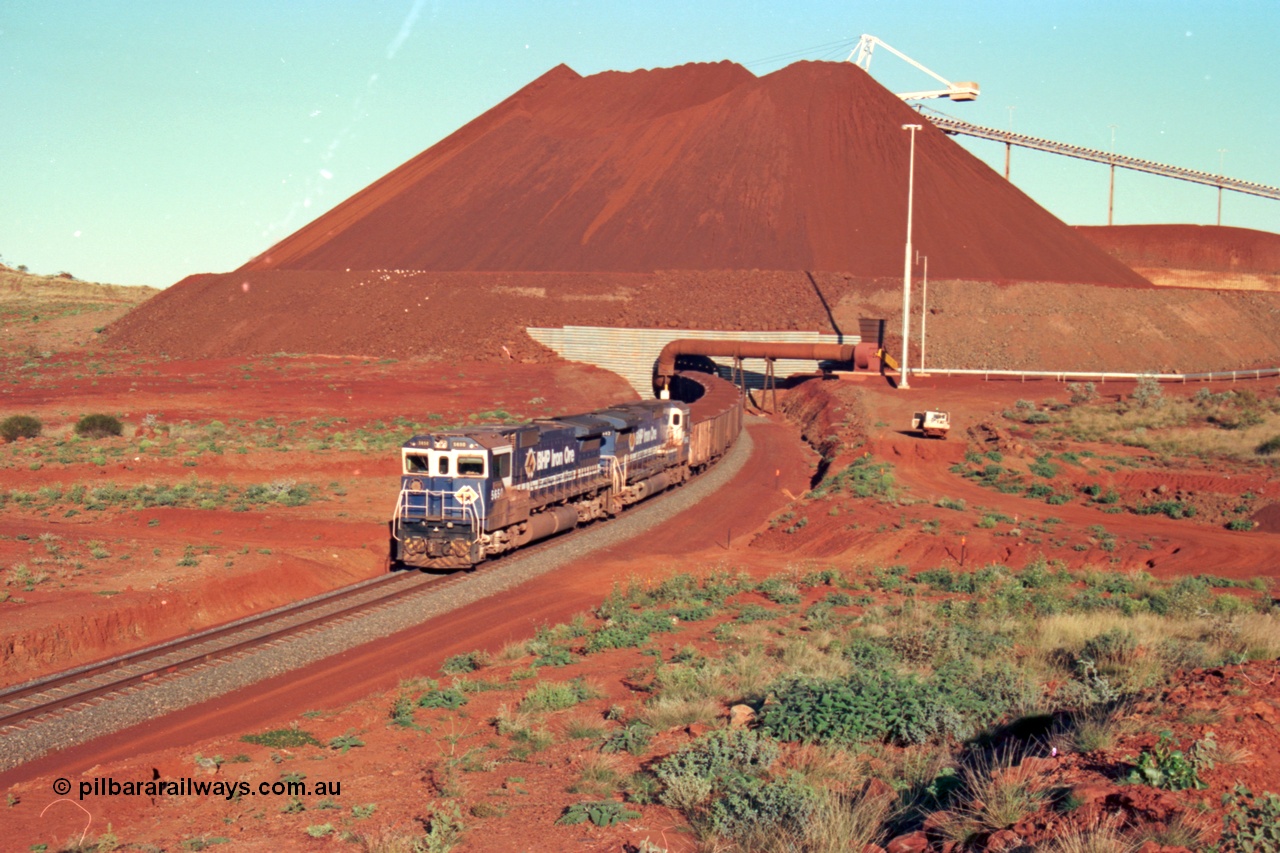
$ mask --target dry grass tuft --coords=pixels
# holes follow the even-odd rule
[[[847,676],[851,670],[850,662],[838,654],[834,654],[805,637],[798,637],[783,645],[780,657],[782,663],[789,672],[800,675],[829,679]]]
[[[1060,834],[1046,845],[1039,849],[1046,853],[1134,853],[1141,845],[1124,834],[1121,815],[1111,815],[1097,821],[1090,826],[1073,828]]]
[[[1232,622],[1236,638],[1243,648],[1247,657],[1253,660],[1274,660],[1280,657],[1280,616],[1273,612],[1244,614],[1234,618]]]
[[[1069,714],[1051,736],[1051,745],[1064,752],[1086,753],[1112,749],[1120,736],[1131,729],[1128,719],[1132,707],[1125,703],[1111,707],[1094,707]]]
[[[1151,828],[1144,828],[1133,835],[1133,842],[1140,846],[1148,842],[1154,842],[1162,847],[1185,848],[1192,850],[1206,850],[1217,833],[1214,819],[1209,815],[1194,815],[1183,812],[1178,814],[1168,824]]]
[[[853,796],[828,792],[821,796],[806,829],[803,849],[812,853],[843,853],[847,851],[860,851],[868,845],[884,842],[886,825],[897,815],[897,797],[888,787],[872,788],[866,785],[860,794]]]
[[[620,780],[619,761],[616,756],[598,752],[591,752],[583,755],[575,762],[579,775],[578,780],[569,786],[567,790],[571,793],[587,794],[602,798],[611,795],[619,785]]]
[[[1021,757],[1011,750],[1001,754],[978,753],[962,770],[963,800],[951,811],[966,838],[975,832],[1000,830],[1011,826],[1038,811],[1048,798],[1048,787],[1045,779],[1021,766]]]
[[[638,718],[658,731],[694,724],[714,724],[723,709],[721,703],[714,699],[694,697],[670,697],[659,694],[639,712]]]
[[[797,771],[814,787],[827,789],[840,794],[846,794],[861,785],[868,774],[866,759],[845,749],[835,746],[819,744],[802,744],[784,753],[780,767]]]

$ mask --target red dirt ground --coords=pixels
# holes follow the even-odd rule
[[[561,66],[235,273],[190,277],[114,324],[85,348],[88,314],[68,337],[25,325],[33,311],[7,312],[0,407],[44,419],[45,437],[0,447],[5,503],[0,535],[5,683],[191,630],[382,571],[383,525],[395,488],[395,436],[416,426],[565,413],[632,396],[620,378],[557,361],[523,334],[524,325],[582,324],[728,328],[856,328],[857,318],[894,316],[906,150],[899,124],[916,116],[850,65],[802,63],[761,79],[725,63],[583,78]],[[472,732],[423,731],[411,745],[380,736],[398,678],[435,673],[444,657],[480,648],[492,651],[598,602],[613,581],[725,566],[758,575],[834,565],[854,575],[898,562],[921,568],[1003,562],[1018,568],[1042,555],[1072,567],[1275,578],[1280,494],[1274,466],[1169,458],[1112,443],[1064,441],[1002,417],[1025,397],[1065,399],[1063,386],[917,378],[905,393],[880,381],[808,383],[785,394],[789,414],[752,427],[757,453],[732,486],[654,535],[470,608],[446,625],[427,625],[325,663],[0,775],[11,797],[5,830],[21,843],[74,841],[81,814],[64,802],[56,819],[40,818],[52,778],[186,776],[195,753],[235,755],[239,733],[306,722],[325,737],[368,731],[368,746],[298,769],[351,780],[359,803],[378,802],[378,826],[412,826],[435,789],[430,765]],[[1280,296],[1158,289],[1104,255],[927,125],[917,141],[918,242],[931,257],[930,363],[961,367],[1060,369],[1222,369],[1280,362]],[[298,817],[226,803],[97,799],[93,835],[112,825],[125,841],[157,844],[234,834],[237,850],[333,845],[300,832],[325,812]],[[1275,791],[1279,689],[1267,671],[1186,673],[1167,699],[1175,707],[1221,706],[1220,741],[1249,744],[1257,759],[1214,777],[1215,795],[1237,780]],[[581,756],[563,750],[528,774],[530,805],[468,836],[469,849],[616,849],[637,835],[556,828],[552,822]],[[951,470],[995,449],[1007,467],[1024,472],[1045,453],[1081,455],[1052,479],[1064,505],[999,492]],[[822,473],[839,471],[863,453],[892,466],[893,493],[879,498],[805,495]],[[1094,483],[1117,490],[1122,508],[1165,497],[1198,508],[1194,519],[1105,512],[1081,490]],[[179,507],[140,507],[141,498],[93,498],[93,488],[214,487]],[[901,432],[915,408],[948,408],[957,430],[949,442],[929,442]],[[87,411],[115,412],[128,423],[123,438],[73,442],[70,425]],[[574,671],[607,683],[608,702],[630,698],[622,674],[636,662],[620,653]],[[303,505],[236,505],[245,488],[300,484],[312,489]],[[1162,814],[1162,794],[1104,789],[1082,799]],[[654,808],[645,821],[665,847],[689,849],[672,814]],[[261,779],[279,774],[266,750],[255,750],[242,771]],[[1271,406],[1275,381],[1211,386],[1215,393],[1246,388]],[[1246,505],[1259,527],[1231,532],[1222,523]],[[1090,768],[1079,766],[1063,778],[1088,790]],[[673,748],[690,733],[665,733]]]
[[[860,317],[888,317],[890,352],[900,352],[901,280],[865,280],[842,274],[735,271],[693,271],[646,274],[488,273],[350,273],[272,271],[186,279],[107,328],[106,344],[134,352],[187,360],[304,352],[468,362],[544,361],[555,357],[525,334],[526,326],[595,325],[632,328],[787,329],[856,332]],[[1055,285],[1050,300],[1043,284],[938,280],[931,276],[928,288],[928,363],[938,367],[986,369],[1169,371],[1225,370],[1280,364],[1280,293]],[[919,330],[924,298],[913,299],[913,328]],[[919,337],[913,335],[912,362],[919,363]]]
[[[1028,393],[1023,383],[944,382],[921,377],[907,396],[875,380],[806,383],[783,395],[796,426],[777,418],[751,427],[757,454],[729,487],[653,535],[468,608],[447,624],[422,626],[315,666],[0,775],[0,782],[18,802],[10,816],[23,839],[72,839],[82,813],[69,808],[55,820],[41,819],[32,806],[46,803],[52,778],[150,778],[154,767],[167,779],[192,773],[191,755],[252,753],[243,768],[226,765],[218,778],[273,778],[266,752],[237,744],[238,734],[300,723],[328,738],[359,730],[367,746],[305,771],[313,778],[343,778],[362,802],[378,802],[378,826],[408,826],[422,811],[423,784],[430,789],[433,758],[449,750],[450,729],[422,735],[420,760],[404,764],[403,745],[379,735],[398,680],[433,673],[446,657],[480,648],[494,653],[543,624],[562,622],[596,603],[613,582],[722,567],[758,575],[836,565],[855,576],[893,562],[917,567],[979,565],[994,559],[1018,568],[1041,553],[1075,567],[1142,568],[1160,576],[1207,572],[1236,579],[1278,574],[1276,533],[1227,531],[1216,523],[1104,514],[1079,500],[1060,506],[994,492],[947,471],[971,449],[985,450],[1000,412]],[[113,516],[129,538],[172,535],[170,520],[208,516],[199,529],[219,528],[237,544],[267,542],[293,566],[288,595],[380,571],[377,561],[353,562],[342,574],[305,568],[315,530],[345,555],[359,554],[361,529],[373,536],[379,503],[360,510],[358,499],[395,474],[380,463],[340,502],[355,516],[349,533],[335,535],[332,504],[285,509],[274,529],[255,532],[252,520],[236,528],[234,514],[198,509],[164,516],[154,531],[145,527],[152,511]],[[92,800],[96,834],[109,822],[119,837],[140,842],[231,835],[243,850],[307,844],[299,826],[322,822],[325,814],[282,815],[269,805],[260,821],[245,823],[245,808],[214,800],[186,801],[117,797]],[[577,835],[554,826],[562,795],[539,798],[570,783],[584,757],[571,752],[521,767],[529,806],[473,826],[465,850],[508,850],[515,837],[540,849],[555,849]],[[826,454],[835,451],[831,472],[865,452],[893,465],[895,500],[802,497],[818,464],[818,454],[798,441],[801,431]],[[1274,790],[1264,753],[1276,747],[1253,723],[1275,713],[1280,691],[1265,683],[1237,699],[1239,723],[1224,718],[1213,727],[1220,743],[1247,744],[1256,758],[1215,780],[1215,791],[1239,781]],[[167,600],[201,601],[221,585],[229,601],[186,612],[190,629],[276,599],[234,601],[236,591],[251,592],[264,575],[244,574],[236,585],[202,584],[211,567],[205,563],[193,575],[167,578]],[[1082,762],[1054,767],[1055,778],[1080,788],[1082,796],[1136,813],[1162,813],[1165,794],[1115,787]],[[307,385],[258,365],[275,394],[221,400],[201,388],[184,412],[269,404],[301,417],[327,404],[297,392]],[[1280,499],[1275,476],[1256,471],[1226,474],[1169,472],[1165,480],[1176,488],[1257,494],[1260,502]],[[352,362],[349,383],[368,411],[397,411],[401,366]],[[947,442],[923,440],[894,429],[923,401],[950,408],[959,433]],[[577,666],[573,672],[606,686],[605,705],[630,697],[618,675],[629,666],[620,653]],[[677,815],[651,808],[641,826],[671,850],[687,850]],[[1221,678],[1193,676],[1169,707],[1200,707],[1214,689],[1239,691]],[[1038,453],[1042,439],[1008,424],[997,438],[1007,458]],[[75,606],[93,597],[48,590],[48,606],[3,604],[33,620],[54,618],[56,604]],[[634,825],[581,835],[590,850],[638,842]],[[357,456],[293,453],[284,458],[308,471],[354,464]],[[1140,469],[1122,471],[1128,494],[1163,478]],[[528,393],[530,379],[513,365],[504,373],[479,372],[478,384],[508,377]],[[256,451],[245,462],[279,472],[280,457]],[[60,530],[57,520],[23,516],[27,531]],[[480,387],[469,385],[458,401],[487,407]],[[211,384],[231,382],[240,365],[226,365],[222,374],[207,370]],[[983,529],[975,521],[993,512],[1018,520]],[[1065,396],[1061,385],[1043,383],[1035,396]],[[967,501],[963,513],[936,505],[941,498]],[[1101,547],[1096,524],[1118,543],[1111,551]],[[154,395],[167,385],[158,377],[137,393]],[[664,736],[674,750],[689,736],[675,731]],[[124,607],[116,615],[125,626],[140,612]],[[472,711],[477,726],[492,713],[479,706]],[[20,475],[30,488],[45,469]],[[802,516],[809,524],[793,533],[784,529]],[[1024,838],[1052,830],[1022,825]],[[96,525],[76,535],[110,536]],[[315,364],[299,358],[298,373]],[[1151,745],[1133,741],[1131,753]],[[445,384],[460,384],[443,370]],[[274,510],[258,524],[273,524]]]

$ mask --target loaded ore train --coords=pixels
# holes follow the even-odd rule
[[[711,375],[676,371],[665,383],[673,398],[623,404],[592,412],[513,425],[480,426],[415,436],[402,446],[401,488],[390,524],[391,564],[428,569],[468,569],[488,558],[589,522],[614,516],[628,506],[687,480],[724,455],[742,428],[742,399],[736,387]]]

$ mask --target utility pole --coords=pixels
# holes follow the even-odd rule
[[[913,185],[914,187],[914,153],[916,132],[922,129],[922,124],[904,124],[901,129],[909,130],[911,135],[909,161],[908,201],[906,239],[904,259],[903,304],[903,330],[902,357],[900,365],[900,389],[909,389],[908,347],[909,337],[910,295],[912,256]]]
[[[1220,227],[1222,223],[1222,196],[1223,188],[1219,183],[1218,190],[1217,225]],[[1224,173],[1224,157],[1227,150],[1226,148],[1217,150],[1220,155],[1220,166],[1218,175],[1221,179]]]
[[[1107,225],[1111,226],[1113,222],[1114,194],[1115,178],[1115,164],[1114,160],[1115,134],[1117,125],[1110,125],[1111,131],[1111,144],[1110,153],[1112,159],[1110,165],[1110,182]]]
[[[1011,157],[1011,151],[1012,145],[1011,141],[1006,140],[1005,177],[1007,181],[1010,179]],[[1009,106],[1009,132],[1012,133],[1013,125],[1013,112],[1016,106]]]

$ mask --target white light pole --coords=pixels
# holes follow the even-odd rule
[[[921,257],[917,251],[917,262],[923,261],[922,300],[921,347],[921,356],[919,373],[924,374],[925,368],[926,331],[927,317],[927,255]]]
[[[908,345],[909,337],[910,288],[911,282],[912,249],[913,188],[914,180],[914,146],[916,132],[922,129],[922,124],[903,124],[902,129],[911,131],[909,165],[908,202],[906,240],[904,260],[903,305],[903,339],[899,389],[909,389]]]

